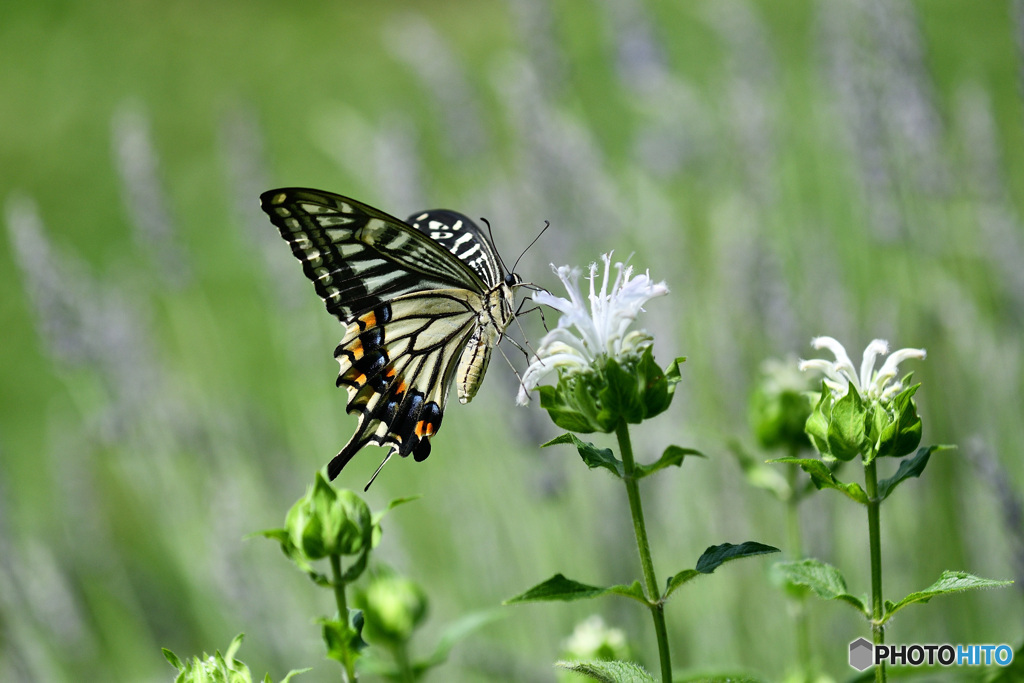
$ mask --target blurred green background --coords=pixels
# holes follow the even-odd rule
[[[941,599],[903,612],[888,632],[890,642],[1019,643],[1024,637],[1024,571],[1021,336],[1024,325],[1024,111],[1021,106],[1024,3],[878,0],[694,1],[219,2],[132,0],[86,3],[10,0],[0,21],[0,193],[6,237],[0,244],[0,681],[170,680],[162,645],[183,656],[224,647],[239,630],[248,634],[240,654],[259,675],[314,665],[299,681],[337,681],[338,667],[324,660],[314,617],[334,608],[268,541],[244,535],[280,525],[287,509],[352,432],[331,353],[341,333],[257,204],[261,190],[303,184],[350,195],[398,215],[441,206],[490,219],[505,259],[514,258],[549,219],[553,225],[517,268],[526,279],[554,288],[549,262],[586,264],[610,249],[667,282],[673,294],[652,302],[643,318],[661,363],[685,354],[684,379],[671,411],[637,433],[638,457],[650,461],[671,441],[711,454],[644,483],[658,576],[691,567],[707,545],[752,540],[785,547],[784,515],[775,499],[746,485],[726,443],[749,438],[746,400],[764,358],[809,355],[812,335],[835,335],[856,355],[874,337],[929,350],[915,370],[927,442],[960,445],[935,457],[924,478],[906,483],[883,510],[886,596],[893,599],[931,584],[945,568],[1018,581],[1017,587]],[[515,377],[497,356],[483,390],[469,407],[452,402],[428,462],[392,461],[367,496],[375,509],[397,496],[423,495],[389,515],[379,557],[422,585],[433,601],[420,646],[428,651],[442,626],[470,611],[487,609],[558,571],[588,583],[630,582],[639,576],[624,493],[612,478],[585,469],[571,450],[537,446],[558,433],[537,407],[514,408]],[[767,579],[768,558],[734,564],[678,593],[667,610],[676,668],[742,668],[778,681],[794,659],[786,601]],[[432,681],[550,681],[562,639],[594,611],[630,632],[643,663],[657,668],[649,619],[630,602],[518,606],[462,644]],[[804,507],[806,552],[843,568],[855,594],[869,590],[863,512],[827,491]],[[867,631],[851,609],[816,602],[811,607],[816,656],[826,673],[846,679],[846,644]],[[338,482],[359,490],[381,457],[376,448],[357,457]],[[537,319],[525,320],[531,339],[543,333]]]

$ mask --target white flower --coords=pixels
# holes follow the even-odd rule
[[[604,272],[599,291],[595,288],[599,267],[595,262],[589,268],[590,291],[586,301],[579,287],[580,270],[568,266],[552,267],[568,292],[569,299],[555,296],[545,290],[532,296],[535,302],[554,308],[562,313],[557,326],[541,340],[537,353],[524,374],[517,400],[520,405],[528,404],[528,392],[537,386],[540,380],[553,371],[563,369],[571,374],[585,370],[602,357],[618,357],[639,351],[651,344],[652,338],[643,330],[626,331],[648,300],[669,293],[664,282],[654,283],[646,272],[632,278],[632,267],[619,262],[615,263],[616,274],[613,281],[609,283],[612,267],[611,252],[602,256]]]
[[[877,357],[888,353],[888,342],[880,339],[873,340],[864,350],[859,376],[844,348],[835,338],[824,336],[812,339],[811,344],[815,349],[827,348],[836,357],[835,362],[822,359],[800,360],[799,370],[818,370],[825,375],[824,382],[837,400],[846,394],[851,383],[865,401],[877,401],[886,403],[903,389],[902,383],[896,379],[897,369],[900,363],[908,359],[923,359],[927,356],[925,350],[906,348],[895,351],[886,360],[879,370],[874,370]]]
[[[593,615],[583,621],[578,623],[570,637],[565,640],[562,645],[564,651],[569,658],[583,660],[599,659],[603,655],[614,655],[618,658],[625,658],[629,651],[625,633],[620,629],[607,626],[602,618],[598,615]]]

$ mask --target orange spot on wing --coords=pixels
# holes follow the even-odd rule
[[[421,438],[425,436],[429,437],[433,435],[435,428],[434,424],[426,421],[418,421],[415,428],[415,434]]]
[[[376,326],[376,317],[375,312],[371,310],[359,319],[365,326],[367,328]]]
[[[353,355],[354,359],[358,360],[363,356],[364,350],[363,346],[360,340],[356,339],[347,347],[347,351],[348,351]]]

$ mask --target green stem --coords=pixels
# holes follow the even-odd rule
[[[400,672],[401,680],[405,683],[412,683],[416,680],[411,665],[408,650],[405,641],[394,647],[394,655],[397,666]]]
[[[791,603],[797,651],[797,660],[803,680],[812,680],[813,678],[809,623],[805,597],[793,597]],[[801,497],[798,492],[801,484],[799,476],[800,471],[796,466],[787,468],[790,491],[790,495],[787,501],[787,533],[790,557],[794,562],[803,559],[802,536],[799,515],[799,508]],[[798,453],[794,449],[790,457],[797,457]]]
[[[621,419],[616,429],[616,434],[624,467],[623,480],[625,484],[639,553],[644,576],[649,605],[654,624],[658,646],[662,677],[662,683],[672,683],[672,671],[666,624],[664,614],[664,604],[661,600],[646,530],[638,482],[635,476],[635,464],[627,423]]]
[[[882,592],[882,571],[880,537],[880,501],[878,497],[877,477],[875,457],[865,463],[865,488],[868,498],[868,517],[872,596],[872,621],[873,641],[876,646],[884,644],[884,628],[881,624],[884,606]],[[875,677],[876,683],[884,683],[886,679],[886,673],[884,663],[880,663],[876,668]]]
[[[347,627],[348,623],[348,611],[345,590],[346,585],[343,579],[341,568],[341,555],[330,555],[330,561],[332,572],[332,585],[338,612],[338,620]],[[346,657],[342,665],[342,683],[355,683],[358,679],[355,670],[355,662],[350,653],[346,652]]]

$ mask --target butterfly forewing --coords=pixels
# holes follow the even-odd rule
[[[330,312],[344,322],[384,301],[404,293],[426,289],[458,287],[482,291],[485,285],[477,273],[460,260],[451,258],[442,246],[395,217],[351,199],[326,192],[297,188],[268,191],[261,196],[262,206],[287,242]]]
[[[411,215],[407,222],[415,227],[443,246],[467,265],[479,276],[489,289],[502,282],[504,275],[500,260],[490,240],[476,224],[461,214],[447,210],[432,210]]]
[[[337,383],[348,391],[347,411],[358,415],[357,431],[327,468],[332,480],[357,451],[369,443],[390,447],[390,452],[423,460],[430,453],[430,439],[439,429],[450,385],[458,378],[459,397],[464,403],[473,396],[486,368],[488,355],[511,319],[513,294],[490,240],[465,216],[446,210],[423,211],[409,219],[413,226],[355,200],[319,190],[288,188],[263,193],[262,206],[288,243],[326,306],[346,327],[335,354],[340,366]]]

